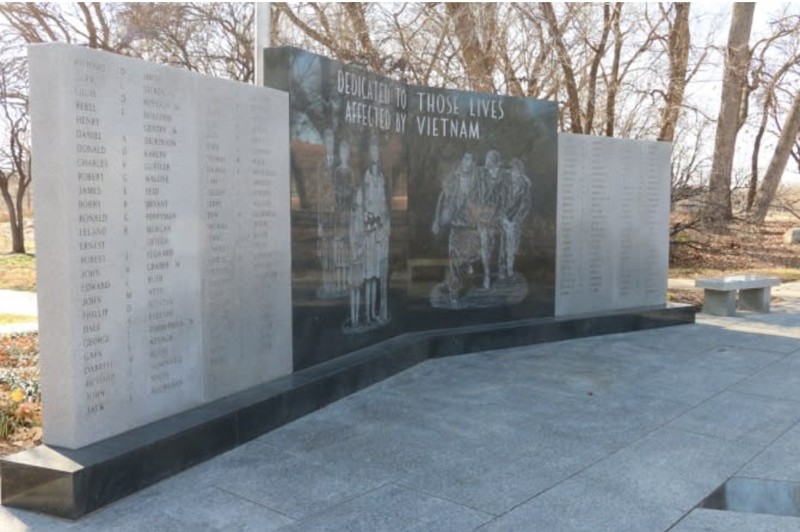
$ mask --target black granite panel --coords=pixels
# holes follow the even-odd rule
[[[75,519],[254,438],[423,361],[429,358],[539,343],[575,337],[660,327],[694,322],[696,307],[673,306],[602,315],[590,315],[566,319],[543,318],[407,334],[337,358],[291,375],[77,450],[72,450],[43,446],[3,458],[0,462],[2,504]]]
[[[360,66],[346,64],[292,48],[278,48],[265,51],[265,84],[290,93],[291,145],[294,369],[304,369],[407,332],[554,316],[557,160],[556,103],[536,100],[412,86],[369,72]]]
[[[403,84],[372,73],[357,65],[348,65],[293,48],[278,48],[265,51],[265,84],[271,87],[288,91],[290,95],[293,320],[294,334],[293,348],[295,369],[302,369],[404,333],[405,285],[396,273],[405,271],[407,241],[406,216],[408,178],[403,131],[405,112],[401,106],[400,94],[405,90]]]
[[[409,154],[409,236],[409,283],[407,324],[410,331],[429,329],[432,324],[441,328],[549,316],[554,314],[557,165],[556,105],[552,102],[484,94],[409,86],[409,132],[407,138]]]

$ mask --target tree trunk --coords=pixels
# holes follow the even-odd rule
[[[481,92],[494,92],[494,84],[492,78],[492,74],[494,70],[494,59],[492,55],[491,42],[482,44],[478,33],[477,21],[470,10],[473,6],[463,3],[445,3],[446,11],[453,21],[456,36],[461,46],[462,58],[471,87],[475,90]]]
[[[594,121],[597,78],[600,64],[604,56],[612,23],[612,15],[608,3],[603,3],[603,29],[599,43],[595,49],[589,72],[587,104],[586,109],[586,114],[585,131],[588,135],[592,133]]]
[[[724,222],[732,219],[731,189],[733,159],[746,74],[750,59],[749,40],[755,3],[734,3],[728,39],[724,75],[709,187],[709,193],[705,213],[706,220],[710,222]]]
[[[607,85],[606,118],[605,135],[613,138],[616,121],[616,100],[619,87],[619,74],[621,58],[621,53],[623,41],[623,35],[620,26],[621,13],[623,2],[617,2],[614,7],[611,24],[614,34],[614,46],[611,72]]]
[[[794,144],[800,131],[800,89],[795,94],[794,102],[783,126],[779,140],[758,192],[755,204],[755,210],[753,216],[753,220],[758,223],[763,223],[773,200]]]
[[[19,211],[15,208],[15,204],[8,188],[8,180],[6,179],[0,187],[0,192],[6,205],[9,216],[9,223],[12,240],[12,246],[11,253],[25,253],[25,247],[22,215],[21,208]]]
[[[670,73],[665,105],[661,115],[661,127],[658,140],[671,142],[674,140],[675,130],[683,102],[686,83],[686,77],[690,45],[689,11],[690,3],[681,2],[674,5],[676,10],[674,24],[670,31],[668,43],[668,50]]]
[[[762,139],[765,132],[769,113],[768,102],[765,106],[759,128],[755,137],[753,151],[751,157],[751,172],[747,198],[746,211],[750,213],[755,201],[758,185],[758,161]],[[770,100],[770,94],[768,94],[766,99]]]
[[[539,6],[548,25],[562,70],[564,75],[564,80],[568,98],[567,106],[569,110],[571,127],[571,132],[580,134],[584,132],[582,123],[579,96],[574,71],[570,57],[563,40],[563,36],[557,22],[554,10],[551,4],[542,2]]]

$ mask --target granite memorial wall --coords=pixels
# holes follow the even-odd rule
[[[31,99],[37,220],[37,257],[45,443],[74,449],[292,372],[289,253],[287,96],[277,91],[210,78],[117,55],[53,43],[30,48]]]
[[[41,367],[46,445],[0,459],[3,503],[74,519],[429,358],[586,336],[694,322],[694,310],[666,305],[670,145],[556,133],[556,103],[414,86],[296,49],[281,48],[264,51],[266,88],[219,80],[86,48],[49,44],[30,48]]]
[[[666,143],[560,133],[559,138],[556,315],[561,316],[666,304],[669,250],[670,172],[671,144]]]
[[[294,365],[298,370],[407,332],[553,316],[555,301],[555,239],[557,168],[556,104],[551,102],[414,86],[371,73],[361,66],[346,64],[292,48],[265,50],[265,85],[289,92],[291,144]]]
[[[272,89],[227,82],[109,54],[59,44],[31,48],[32,103],[36,157],[40,295],[42,302],[43,385],[48,444],[78,447],[406,333],[658,305],[665,303],[669,196],[669,145],[556,133],[556,105],[552,102],[413,86],[290,47],[265,51],[266,82]]]

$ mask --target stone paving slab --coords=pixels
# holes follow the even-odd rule
[[[800,304],[786,303],[769,315],[743,314],[734,318],[698,317],[698,324],[583,339],[428,361],[73,523],[0,507],[0,530],[295,530],[636,530],[800,530],[800,519],[695,509],[696,505],[731,475],[800,481],[800,391]]]
[[[670,532],[790,532],[800,530],[800,518],[759,514],[754,514],[702,509],[697,509],[692,512],[682,521],[672,528]]]

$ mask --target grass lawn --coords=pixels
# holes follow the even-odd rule
[[[0,313],[0,325],[7,325],[21,323],[29,323],[37,321],[37,318],[33,316],[22,315],[12,314],[4,314]]]
[[[0,257],[0,289],[5,289],[31,291],[36,291],[36,282],[35,259],[34,255],[24,254],[2,254]]]

